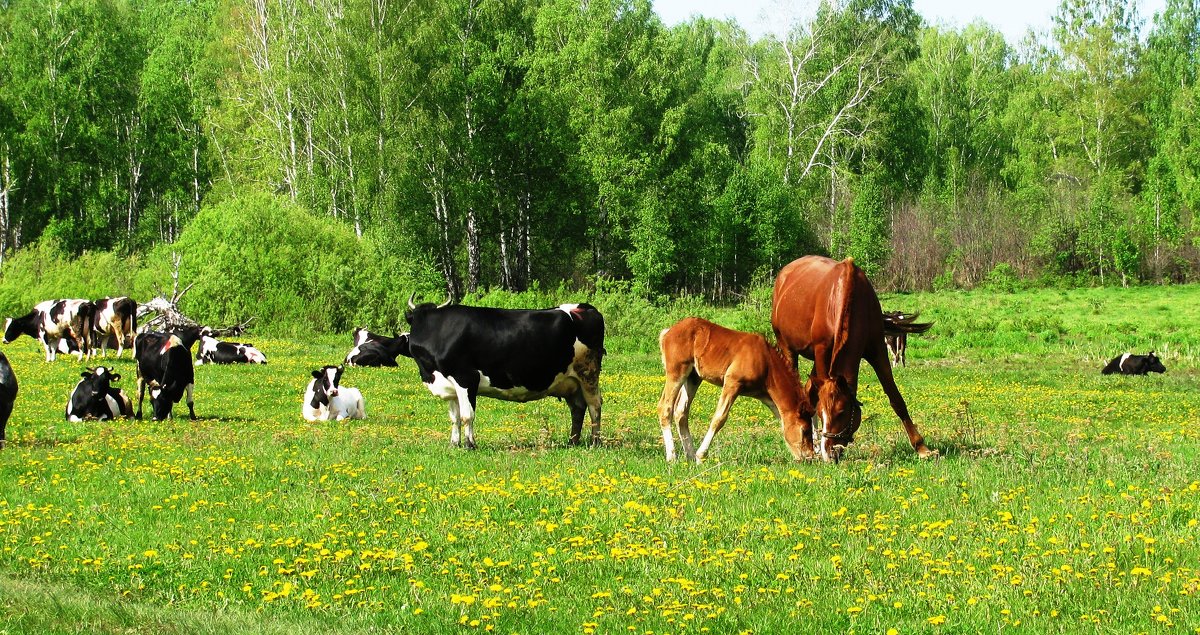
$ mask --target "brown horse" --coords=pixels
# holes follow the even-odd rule
[[[836,461],[851,442],[861,422],[861,404],[857,399],[859,368],[864,359],[872,366],[893,409],[902,422],[912,446],[922,458],[934,455],[913,423],[893,377],[884,340],[882,311],[875,291],[860,268],[850,259],[840,262],[817,256],[806,256],[792,262],[780,270],[774,289],[771,321],[781,351],[794,368],[799,354],[815,363],[805,388],[823,424],[819,451],[823,459]],[[803,452],[812,456],[811,435],[805,434]],[[803,422],[806,434],[812,430],[810,417]]]
[[[811,420],[812,408],[795,375],[783,356],[760,335],[731,330],[699,318],[688,317],[662,332],[660,338],[666,381],[658,407],[667,460],[675,460],[675,449],[671,429],[672,417],[676,421],[683,450],[689,460],[702,461],[716,435],[724,425],[734,401],[741,394],[761,400],[781,422],[785,442],[797,460],[806,458],[802,450],[805,419]],[[701,380],[723,387],[708,430],[698,449],[694,450],[688,420],[689,412]],[[808,456],[812,455],[811,440],[808,440]]]

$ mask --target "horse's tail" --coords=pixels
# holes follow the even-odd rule
[[[924,333],[932,327],[933,323],[916,323],[915,321],[919,313],[906,314],[899,312],[883,312],[883,316],[884,333],[890,335],[897,335],[903,333],[917,334]]]

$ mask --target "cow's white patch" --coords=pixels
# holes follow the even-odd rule
[[[1118,368],[1121,372],[1125,372],[1125,364],[1132,355],[1131,353],[1126,353],[1121,356],[1120,362],[1118,364]]]
[[[262,364],[266,364],[267,362],[265,355],[252,346],[245,346],[242,352],[249,363]]]
[[[361,351],[360,348],[362,344],[356,344],[353,349],[349,351],[344,359],[344,363],[350,365],[354,365],[352,359],[359,355]]]
[[[463,390],[461,386],[451,377],[447,377],[439,371],[434,371],[433,376],[434,381],[429,383],[425,383],[426,387],[434,396],[449,400],[458,398],[459,391]]]
[[[557,308],[565,313],[570,316],[577,310],[578,310],[579,304],[563,304],[558,307]]]

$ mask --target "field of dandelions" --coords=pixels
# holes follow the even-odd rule
[[[918,309],[937,323],[927,336],[910,338],[908,366],[895,372],[915,420],[940,458],[922,461],[912,452],[869,367],[863,365],[864,424],[841,464],[793,463],[769,411],[753,400],[740,400],[704,464],[665,463],[655,407],[662,384],[660,361],[648,343],[669,320],[610,338],[603,377],[603,446],[567,447],[569,409],[554,398],[522,405],[480,400],[476,452],[450,448],[447,409],[423,388],[410,359],[394,369],[348,369],[342,382],[363,390],[367,420],[310,424],[300,418],[300,396],[313,368],[339,361],[350,345],[347,334],[294,339],[246,337],[270,357],[266,367],[198,367],[195,397],[199,420],[135,421],[66,423],[62,411],[83,365],[68,357],[49,365],[29,338],[4,347],[22,386],[0,461],[0,633],[322,632],[509,633],[970,633],[975,632],[1200,633],[1200,288],[939,294],[885,298],[884,307]],[[1108,357],[1158,350],[1169,370],[1164,376],[1100,376]],[[693,413],[693,430],[705,427],[717,390],[705,385]],[[117,385],[133,392],[133,362],[100,359],[124,376]],[[750,307],[738,320],[765,325],[763,307]]]

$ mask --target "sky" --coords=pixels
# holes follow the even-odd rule
[[[1059,4],[1056,0],[1004,0],[1000,1],[958,0],[913,0],[914,9],[929,23],[950,26],[964,26],[979,18],[1000,30],[1011,45],[1019,42],[1030,27],[1040,31],[1049,30],[1051,19]],[[719,19],[732,17],[753,37],[758,37],[773,29],[780,29],[791,21],[785,16],[789,12],[798,12],[802,15],[808,15],[816,4],[814,0],[652,0],[656,11],[667,25],[674,25],[696,14]],[[1166,0],[1133,0],[1144,23],[1143,33],[1149,26],[1154,13],[1163,9]]]

